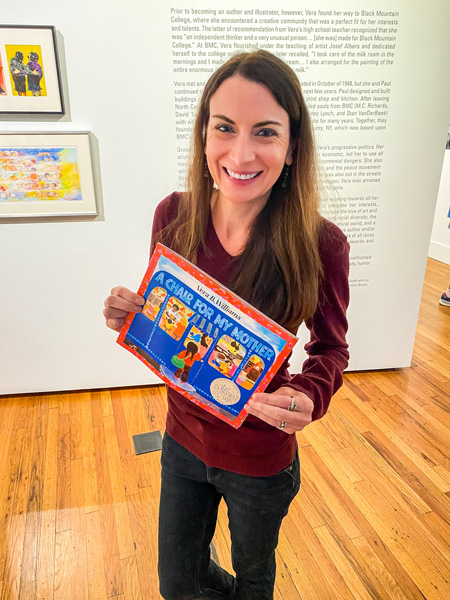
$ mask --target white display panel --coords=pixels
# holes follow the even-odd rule
[[[445,153],[438,195],[433,225],[432,236],[428,255],[432,258],[450,265],[450,149],[447,149]],[[442,281],[442,292],[449,285],[448,281]],[[450,101],[449,103],[449,113],[450,111]],[[450,271],[449,273],[449,280],[450,282]]]
[[[251,3],[203,1],[165,2],[79,1],[75,12],[55,0],[23,1],[19,6],[8,4],[1,8],[4,23],[43,23],[54,24],[60,33],[62,73],[68,89],[68,113],[61,122],[1,121],[3,131],[92,131],[98,139],[104,214],[92,222],[3,223],[0,244],[1,306],[3,315],[0,352],[1,394],[157,383],[156,377],[114,343],[116,335],[105,328],[101,313],[103,301],[112,286],[120,284],[137,289],[147,263],[150,231],[154,208],[165,195],[181,187],[189,133],[199,91],[213,69],[235,51],[263,47],[279,55],[296,69],[310,105],[330,192],[322,210],[346,231],[352,244],[350,331],[351,369],[371,369],[407,366],[410,360],[444,150],[443,145],[449,119],[450,80],[442,75],[450,68],[449,2],[436,0],[430,5],[402,0],[359,1],[347,0],[286,0],[281,4],[261,0]],[[303,353],[297,353],[292,369],[298,371]]]

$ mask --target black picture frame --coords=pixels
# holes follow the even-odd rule
[[[0,25],[0,115],[25,115],[39,114],[56,115],[64,115],[65,111],[62,87],[60,65],[55,27],[40,25]]]

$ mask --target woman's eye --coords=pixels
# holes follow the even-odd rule
[[[221,124],[216,127],[216,129],[222,132],[230,132],[232,131],[232,127],[231,129],[230,125]]]
[[[270,137],[275,136],[277,135],[275,131],[271,129],[262,129],[257,132],[258,137],[259,136],[264,137]]]

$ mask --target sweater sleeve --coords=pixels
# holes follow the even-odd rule
[[[345,337],[348,327],[346,312],[349,302],[349,245],[345,236],[339,228],[326,220],[320,242],[320,254],[323,266],[323,277],[320,288],[318,306],[313,316],[305,322],[310,334],[310,341],[304,346],[309,358],[304,362],[301,374],[293,376],[290,382],[284,384],[304,393],[311,398],[314,404],[312,420],[320,419],[326,412],[332,397],[341,386],[343,381],[342,373],[348,364],[349,352]]]

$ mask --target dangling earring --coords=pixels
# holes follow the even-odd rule
[[[204,163],[204,168],[203,175],[205,178],[209,178],[210,177],[210,173],[209,171],[206,157],[205,156]]]
[[[289,165],[286,164],[285,167],[282,184],[281,185],[282,188],[286,188],[287,187],[287,183],[289,176]]]

